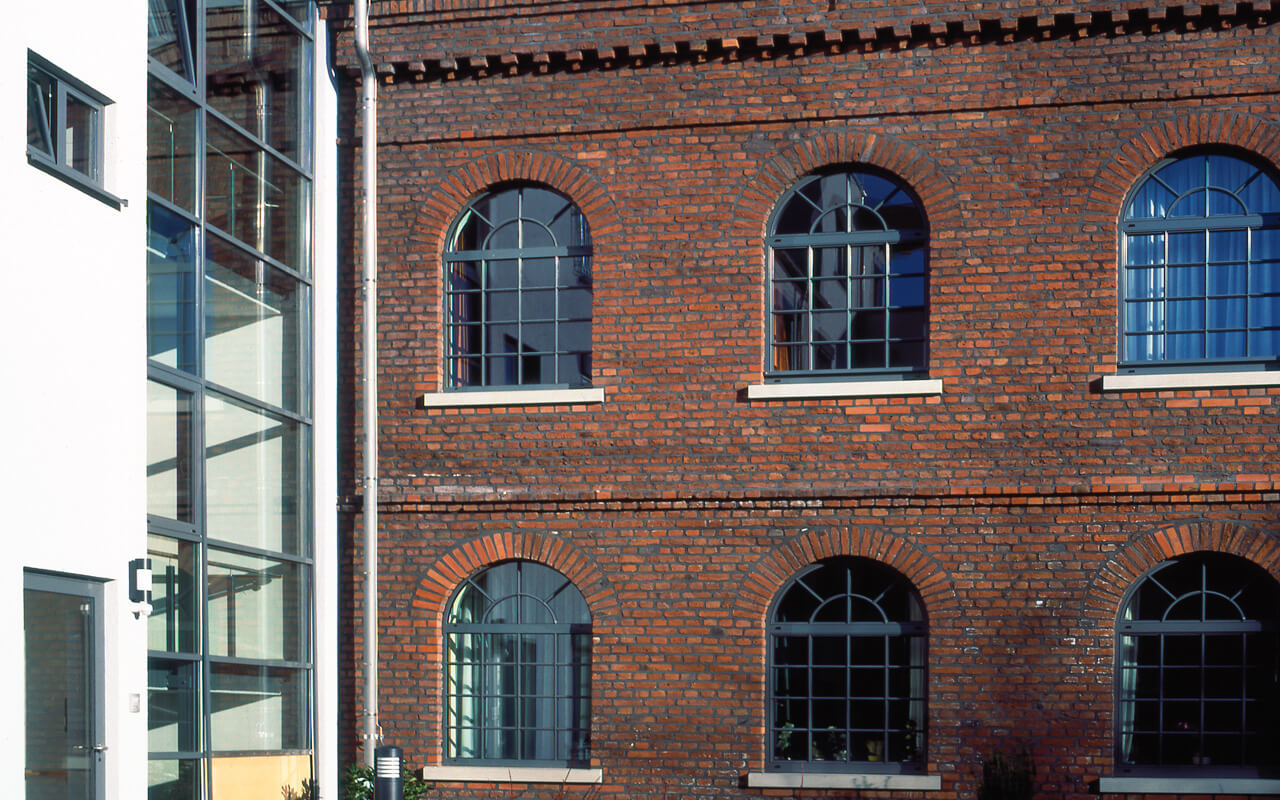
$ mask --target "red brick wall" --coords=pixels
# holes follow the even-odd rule
[[[440,763],[441,607],[461,576],[504,557],[529,557],[562,569],[586,594],[596,620],[592,752],[606,779],[600,788],[518,787],[516,797],[753,798],[770,793],[739,786],[764,760],[764,611],[775,590],[803,564],[830,554],[869,554],[912,577],[930,617],[929,772],[943,776],[942,798],[974,796],[982,759],[1003,743],[1026,742],[1038,762],[1037,797],[1081,797],[1112,768],[1114,618],[1126,586],[1165,557],[1201,549],[1238,553],[1278,575],[1277,388],[1100,393],[1099,378],[1116,370],[1116,215],[1132,182],[1163,155],[1201,144],[1240,148],[1280,164],[1279,42],[1269,7],[1067,8],[1071,16],[948,5],[865,11],[842,3],[538,4],[424,3],[375,4],[374,46],[384,71],[380,105],[380,205],[384,730],[416,766]],[[930,225],[930,376],[946,382],[941,397],[748,402],[743,387],[762,381],[765,302],[763,227],[774,202],[802,175],[831,164],[870,164],[897,174],[919,194]],[[467,201],[497,181],[540,181],[572,197],[587,214],[595,241],[594,376],[607,395],[601,406],[421,410],[417,398],[442,386],[441,250],[446,229]],[[347,754],[359,725],[358,619],[349,614],[344,716]],[[348,500],[349,576],[358,576],[358,506]],[[509,796],[505,788],[440,786],[437,797]],[[358,130],[343,136],[347,164],[358,164]],[[354,324],[346,376],[356,382]]]

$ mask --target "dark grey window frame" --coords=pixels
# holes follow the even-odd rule
[[[565,316],[560,309],[561,290],[571,288],[559,285],[559,259],[584,259],[589,273],[593,267],[593,245],[589,222],[573,199],[554,188],[531,181],[516,181],[493,185],[468,203],[449,228],[443,258],[443,292],[445,335],[443,344],[444,388],[448,391],[494,391],[587,388],[591,386],[593,367],[588,366],[585,382],[575,383],[559,380],[561,358],[578,353],[560,348],[560,325],[584,320]],[[525,324],[522,298],[526,290],[524,283],[524,259],[551,258],[557,259],[555,287],[536,287],[540,290],[554,289],[556,307],[535,322],[555,325],[555,347],[551,350],[502,354],[514,360],[517,372],[513,381],[490,382],[489,369],[488,334],[492,322],[488,319],[489,279],[489,261],[508,260],[517,262],[516,306],[518,310],[517,329]],[[538,189],[560,196],[581,217],[586,244],[572,245],[556,243],[552,246],[493,249],[459,250],[454,246],[470,213],[476,213],[475,204],[502,191]],[[460,262],[472,262],[480,265],[480,289],[474,292],[457,291],[452,285],[451,266]],[[551,382],[524,383],[525,358],[551,356],[555,374]],[[479,295],[482,308],[479,321],[459,322],[454,311],[455,300],[465,294]],[[458,351],[454,339],[464,325],[478,332],[482,350],[478,356]],[[480,360],[480,383],[463,383],[458,381],[454,364],[471,358]],[[487,220],[495,230],[517,221],[529,221],[546,229],[541,222],[524,216],[522,206],[513,218],[496,221]],[[591,284],[592,310],[585,321],[591,327],[594,322],[594,284]],[[589,362],[594,350],[594,333],[591,334],[591,348],[587,352]]]
[[[188,19],[185,0],[177,0],[177,13],[191,32],[177,35],[185,77],[147,54],[149,78],[193,104],[195,119],[190,158],[195,205],[191,211],[149,191],[148,202],[193,226],[192,313],[189,331],[192,356],[189,370],[148,360],[147,377],[158,385],[190,393],[192,418],[186,443],[190,453],[190,522],[148,514],[147,533],[187,543],[197,548],[195,584],[197,588],[195,653],[148,650],[149,659],[190,662],[197,670],[195,694],[198,749],[171,752],[149,751],[149,761],[189,761],[194,796],[207,797],[212,787],[213,763],[216,759],[243,756],[309,756],[313,779],[324,770],[316,746],[316,708],[318,688],[314,645],[319,626],[316,592],[314,540],[314,427],[312,396],[314,389],[314,237],[313,58],[310,48],[319,46],[310,22],[315,4],[305,1],[291,3],[292,12],[274,0],[253,0],[255,8],[273,10],[288,29],[299,36],[308,53],[300,70],[308,85],[298,88],[298,150],[296,159],[281,153],[269,142],[216,109],[207,95],[206,44],[208,9],[203,0],[194,0],[194,19]],[[297,408],[291,409],[228,387],[208,377],[206,357],[207,314],[206,281],[209,242],[214,241],[244,258],[260,260],[262,269],[294,280],[299,292],[298,327],[301,338],[297,355]],[[211,537],[208,532],[207,427],[206,401],[209,397],[296,427],[297,502],[298,527],[303,534],[291,553]],[[210,223],[207,211],[209,139],[207,129],[210,118],[277,162],[302,182],[297,235],[301,238],[303,263],[287,264]],[[209,623],[211,550],[215,560],[222,553],[270,559],[296,571],[300,610],[296,615],[302,660],[211,655]],[[299,707],[281,722],[284,741],[303,741],[307,748],[237,750],[214,748],[212,723],[215,671],[218,666],[281,670],[293,673],[292,696]]]
[[[28,144],[27,151],[28,163],[118,210],[127,205],[127,201],[108,191],[104,185],[106,107],[113,104],[112,100],[33,51],[28,50],[28,69],[34,68],[53,81],[55,106],[40,118],[42,131],[49,145],[50,153]],[[71,167],[62,134],[66,130],[67,120],[66,102],[70,97],[94,110],[96,123],[92,133],[91,154],[92,172],[86,173]]]
[[[567,734],[571,737],[570,750],[580,752],[580,759],[568,754],[562,759],[466,757],[453,752],[450,720],[460,713],[451,705],[457,701],[449,692],[450,671],[453,666],[451,637],[473,635],[484,641],[490,635],[536,635],[562,637],[567,642],[576,636],[587,645],[582,661],[548,664],[535,661],[535,670],[550,668],[556,672],[558,682],[562,673],[572,683],[574,672],[586,672],[586,686],[577,687],[586,701],[588,721],[591,707],[591,648],[593,624],[589,608],[576,585],[556,570],[541,563],[517,559],[490,565],[468,577],[451,595],[446,606],[443,630],[444,648],[442,683],[444,690],[442,709],[442,751],[444,764],[465,765],[547,766],[582,768],[590,766],[591,728],[589,721],[585,729],[548,725],[537,717],[537,700],[546,698],[536,692],[516,692],[517,702],[534,697],[534,718],[531,723],[523,717],[523,710],[518,711],[521,721],[516,725],[517,739],[529,731],[550,731],[557,735]],[[475,578],[503,564],[533,564],[560,575],[566,587],[577,593],[586,615],[586,621],[528,624],[459,623],[452,619],[453,610],[463,591],[470,586],[483,593],[473,582]],[[520,583],[511,594],[490,599],[489,609],[510,598],[535,598],[524,591],[522,574],[517,573]],[[481,692],[482,703],[491,696],[484,692],[485,672],[492,666],[503,662],[487,660],[488,653],[486,649],[480,656]],[[482,723],[475,727],[482,743],[492,728]],[[529,666],[518,659],[516,672],[521,673],[519,666]],[[517,675],[516,680],[522,685],[524,678]],[[524,742],[520,741],[517,746],[523,748]]]
[[[1143,360],[1131,357],[1128,344],[1127,309],[1131,303],[1141,302],[1149,298],[1129,298],[1129,269],[1148,267],[1127,263],[1130,236],[1166,234],[1164,247],[1168,248],[1168,234],[1204,232],[1207,236],[1214,232],[1271,230],[1280,229],[1280,213],[1224,215],[1209,215],[1207,202],[1204,217],[1166,217],[1162,219],[1132,218],[1130,210],[1138,195],[1149,182],[1157,180],[1157,172],[1183,159],[1217,155],[1238,159],[1258,169],[1260,174],[1276,180],[1280,178],[1274,166],[1252,153],[1229,147],[1197,147],[1163,158],[1143,173],[1125,196],[1118,225],[1119,274],[1117,284],[1117,343],[1119,355],[1118,372],[1126,374],[1243,370],[1247,371],[1280,369],[1280,354],[1238,357],[1166,358]],[[1215,329],[1210,327],[1207,309],[1203,314],[1205,323],[1199,331],[1205,338],[1205,347]],[[1220,297],[1209,293],[1209,282],[1206,276],[1204,290],[1199,296],[1176,299],[1203,300]],[[1254,258],[1251,245],[1245,256],[1245,275]],[[1248,300],[1254,296],[1247,287],[1242,297],[1248,315]],[[1169,334],[1167,313],[1163,318],[1161,337]],[[1184,197],[1203,190],[1197,187],[1176,198],[1171,205]],[[1247,321],[1243,329],[1247,349],[1250,328]],[[1162,276],[1167,274],[1167,257],[1162,265]],[[1160,299],[1167,304],[1170,299],[1167,294]],[[1206,270],[1210,262],[1206,253]]]
[[[1260,567],[1241,558],[1210,552],[1197,552],[1160,563],[1146,572],[1130,586],[1119,606],[1115,638],[1115,679],[1114,690],[1115,726],[1114,761],[1116,775],[1142,777],[1280,778],[1280,757],[1274,765],[1151,763],[1127,761],[1124,752],[1126,737],[1140,734],[1155,735],[1161,754],[1164,750],[1164,739],[1170,736],[1189,735],[1167,730],[1164,721],[1166,703],[1197,703],[1199,708],[1198,732],[1203,747],[1205,702],[1220,703],[1236,699],[1206,695],[1204,670],[1239,667],[1243,672],[1249,669],[1246,637],[1264,635],[1270,639],[1273,653],[1280,652],[1280,605],[1274,608],[1270,619],[1212,620],[1125,620],[1126,613],[1147,581],[1157,581],[1160,572],[1180,563],[1194,563],[1200,566],[1200,589],[1177,596],[1157,583],[1170,598],[1168,609],[1194,595],[1208,596],[1215,595],[1229,601],[1239,609],[1234,600],[1245,588],[1239,588],[1233,597],[1209,587],[1208,565],[1216,561],[1218,568],[1234,560],[1237,569],[1253,573],[1251,581],[1266,581],[1273,598],[1280,595],[1280,584]],[[1201,673],[1199,699],[1165,695],[1165,671],[1172,669],[1165,661],[1165,636],[1200,636],[1200,664],[1174,664],[1172,670],[1198,669]],[[1206,636],[1225,637],[1241,636],[1242,664],[1216,664],[1206,661]],[[1159,662],[1136,661],[1132,666],[1124,662],[1125,640],[1154,637],[1160,644]],[[1156,671],[1160,688],[1157,698],[1128,697],[1128,691],[1137,691],[1137,675],[1132,690],[1125,689],[1125,670]],[[1125,703],[1159,703],[1161,721],[1156,731],[1142,731],[1136,727],[1136,718],[1125,714]],[[1280,710],[1280,692],[1273,687],[1271,700],[1273,713]],[[1249,702],[1247,693],[1242,687],[1241,703]]]
[[[923,602],[915,588],[907,578],[881,562],[860,557],[842,556],[811,564],[789,579],[773,598],[767,615],[766,712],[765,760],[767,770],[773,772],[796,772],[922,774],[926,766],[928,703],[928,625]],[[913,730],[906,731],[891,727],[887,716],[879,730],[859,728],[834,733],[844,735],[857,731],[878,736],[881,743],[881,761],[853,759],[853,742],[845,738],[846,757],[842,759],[813,759],[812,753],[816,743],[806,738],[802,741],[811,758],[785,759],[777,757],[784,734],[790,740],[785,723],[779,723],[777,712],[780,702],[800,698],[809,705],[807,728],[792,729],[815,731],[813,708],[815,701],[812,675],[816,664],[843,668],[847,674],[853,669],[848,649],[842,662],[816,662],[813,644],[814,637],[844,637],[847,645],[850,639],[883,640],[885,645],[885,682],[876,694],[854,695],[846,677],[845,713],[847,730],[849,705],[861,696],[885,702],[885,715],[894,699],[918,704],[920,718]],[[910,593],[920,612],[920,620],[892,620],[880,609],[885,618],[883,622],[781,622],[777,618],[781,605],[791,590],[821,568],[841,564],[846,570],[847,579],[844,594],[819,597],[813,588],[804,587],[820,601],[819,608],[840,597],[860,597],[879,608],[878,598],[899,587]],[[919,647],[905,667],[909,672],[920,671],[922,687],[920,695],[907,698],[893,698],[888,685],[890,639],[901,639],[918,641]],[[784,671],[801,667],[776,663],[777,642],[783,637],[808,640],[807,694],[778,695],[777,684]],[[860,596],[852,584],[854,570],[872,570],[891,583],[875,598]],[[892,751],[891,736],[911,737],[915,758],[896,761],[886,761]]]
[[[766,250],[766,321],[764,377],[767,382],[914,379],[928,374],[930,318],[929,309],[930,258],[928,225],[923,203],[911,188],[896,175],[868,165],[852,164],[806,176],[789,189],[776,204],[767,223]],[[852,316],[859,310],[872,309],[885,311],[883,342],[886,366],[821,369],[776,369],[773,348],[780,346],[805,346],[809,348],[809,362],[812,366],[814,342],[811,319],[814,315],[812,291],[808,291],[810,328],[809,337],[803,341],[785,342],[778,339],[776,329],[775,252],[782,249],[805,249],[807,253],[807,282],[813,283],[814,248],[846,248],[846,258],[852,263],[854,248],[883,245],[889,254],[884,275],[884,303],[872,306],[859,306],[853,301],[852,282],[859,279],[846,275],[846,313],[850,318],[842,346],[846,352],[846,363],[853,364],[852,345],[876,340],[858,340],[853,337]],[[870,175],[890,182],[913,203],[922,223],[920,228],[894,229],[885,222],[884,230],[855,230],[839,233],[778,234],[777,229],[781,216],[793,198],[809,185],[831,175]],[[901,276],[920,275],[922,279],[923,305],[894,307],[890,286],[892,247],[903,243],[918,244],[923,248],[922,272]],[[918,367],[889,367],[888,351],[893,341],[902,339],[892,336],[889,317],[893,310],[917,309],[922,315],[920,338],[922,350],[921,363]],[[865,208],[877,215],[884,202],[874,208],[855,203],[846,191],[844,206]],[[838,205],[819,209],[820,219],[836,210]]]

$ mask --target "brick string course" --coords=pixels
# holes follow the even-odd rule
[[[1085,798],[1092,780],[1113,773],[1114,619],[1125,591],[1145,570],[1176,554],[1206,550],[1239,554],[1280,577],[1276,387],[1100,393],[1099,379],[1117,368],[1117,218],[1125,193],[1159,158],[1199,144],[1239,149],[1280,164],[1280,45],[1269,4],[1202,6],[1068,5],[1049,14],[1025,4],[856,7],[847,3],[511,3],[375,2],[374,46],[381,71],[379,176],[383,729],[414,767],[441,761],[441,609],[460,577],[507,557],[532,558],[560,569],[584,591],[594,615],[592,758],[606,776],[600,787],[438,785],[432,797],[836,798],[851,792],[747,790],[741,776],[764,767],[764,613],[779,585],[804,564],[836,553],[874,557],[911,577],[929,613],[928,772],[942,776],[941,800],[975,797],[983,757],[1013,741],[1029,745],[1037,761],[1037,798]],[[863,164],[895,173],[918,194],[930,227],[930,376],[945,381],[942,396],[748,402],[743,389],[762,380],[766,299],[763,233],[771,208],[791,184],[818,168]],[[417,399],[442,383],[442,250],[447,229],[469,198],[512,179],[539,182],[569,195],[585,212],[594,235],[594,383],[606,391],[603,405],[425,410]],[[342,754],[355,760],[360,717],[359,452],[342,453],[344,556]],[[357,265],[359,129],[342,130],[343,263]],[[359,278],[354,265],[343,286],[342,387],[358,399]],[[343,400],[342,440],[358,441],[359,399]],[[358,86],[340,70],[344,121],[357,120]],[[350,65],[348,30],[338,33],[338,62]],[[342,29],[346,6],[325,9]]]

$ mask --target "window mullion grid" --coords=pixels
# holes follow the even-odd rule
[[[562,317],[560,307],[560,256],[555,256],[552,261],[553,265],[552,280],[553,325],[552,368],[552,383],[561,384],[559,372],[561,347],[561,327]]]
[[[892,284],[890,279],[891,269],[891,243],[880,244],[883,267],[879,279],[883,281],[883,333],[882,365],[886,368],[890,367],[891,313],[891,307],[890,288]]]
[[[806,281],[807,287],[806,295],[805,334],[806,370],[814,370],[816,361],[816,347],[814,343],[815,332],[814,315],[815,311],[814,298],[818,287],[814,275],[814,266],[816,259],[816,247],[810,245],[807,249]]]
[[[853,276],[855,260],[855,245],[849,243],[843,247],[845,257],[846,307],[845,311],[846,325],[842,345],[846,355],[845,361],[846,369],[852,369],[854,365],[854,349],[853,342],[855,326],[854,324],[858,306],[855,300],[854,286],[860,282],[861,278],[856,281]]]

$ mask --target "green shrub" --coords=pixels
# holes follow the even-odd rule
[[[351,765],[345,770],[342,791],[343,800],[374,800],[374,781],[375,773],[373,767]],[[433,786],[412,773],[403,771],[404,800],[421,800]]]

